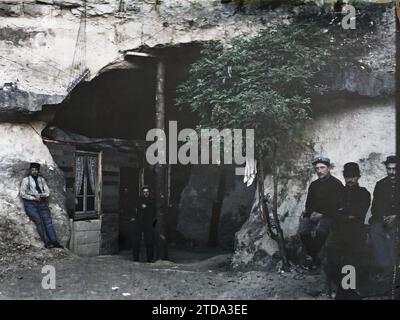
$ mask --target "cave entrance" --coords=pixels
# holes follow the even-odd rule
[[[157,126],[157,103],[160,93],[157,88],[160,56],[165,67],[163,98],[165,106],[164,123],[168,134],[168,121],[177,121],[178,132],[185,128],[195,128],[199,120],[192,113],[175,107],[176,87],[188,77],[190,65],[200,57],[200,46],[195,43],[176,47],[151,49],[144,52],[129,52],[123,61],[108,66],[91,82],[82,82],[73,89],[67,99],[59,105],[53,119],[43,132],[44,140],[66,179],[67,207],[72,222],[72,237],[70,248],[80,255],[115,254],[119,253],[130,255],[132,245],[131,216],[142,186],[148,185],[155,191],[161,174],[145,160],[145,150],[150,143],[145,141],[147,132]],[[164,206],[166,219],[164,228],[170,251],[169,259],[176,261],[200,259],[233,250],[234,233],[239,230],[248,215],[249,210],[235,200],[242,191],[234,190],[233,176],[229,178],[226,203],[234,203],[230,206],[224,205],[225,215],[217,216],[216,210],[222,206],[223,196],[213,189],[220,184],[213,181],[220,176],[218,168],[197,168],[194,173],[190,165],[164,165],[161,179],[165,199]],[[218,245],[222,237],[228,237],[229,245]],[[196,208],[197,202],[202,204],[202,208]],[[205,216],[197,220],[196,216]],[[239,209],[240,215],[235,214]]]
[[[157,98],[158,62],[162,60],[165,70],[163,97],[165,106],[165,122],[172,120],[177,121],[178,129],[195,127],[197,120],[191,113],[179,110],[175,106],[176,88],[188,75],[189,66],[199,57],[200,47],[197,43],[169,48],[159,48],[144,52],[127,52],[124,60],[110,65],[103,69],[98,76],[89,82],[81,82],[72,90],[70,94],[57,108],[52,120],[43,132],[43,138],[58,165],[65,175],[67,196],[67,208],[73,227],[70,247],[80,255],[112,254],[131,249],[131,242],[129,234],[129,214],[123,209],[127,198],[138,198],[142,186],[148,185],[155,191],[157,180],[155,167],[147,164],[145,157],[145,149],[150,143],[145,141],[147,132],[156,127]],[[165,225],[166,232],[170,242],[174,243],[177,208],[182,190],[187,182],[191,167],[178,165],[166,165],[163,171],[163,182],[166,199],[165,206],[169,208]]]

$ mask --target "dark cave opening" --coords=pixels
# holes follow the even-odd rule
[[[146,132],[155,127],[156,60],[151,58],[136,56],[126,56],[126,61],[130,63],[131,67],[127,69],[114,69],[102,73],[90,82],[83,82],[76,87],[65,101],[60,104],[54,119],[48,126],[55,126],[64,130],[95,138],[101,138],[110,137],[130,140],[134,139],[145,140]],[[194,114],[184,110],[179,110],[175,105],[176,87],[187,78],[190,65],[200,57],[200,46],[195,44],[171,48],[153,49],[158,56],[162,56],[165,63],[166,72],[165,87],[165,100],[166,122],[175,119],[178,123],[178,131],[182,128],[194,128],[198,121]]]

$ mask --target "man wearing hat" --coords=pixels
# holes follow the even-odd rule
[[[40,169],[40,164],[36,163],[30,163],[30,175],[23,178],[20,188],[20,196],[22,197],[26,213],[35,224],[40,237],[46,248],[63,248],[58,242],[55,230],[53,225],[50,211],[47,202],[50,192],[45,179],[39,175]]]
[[[343,189],[343,184],[336,178],[330,174],[331,163],[329,158],[323,157],[317,157],[312,162],[314,169],[318,176],[317,180],[313,181],[309,187],[304,214],[300,223],[299,234],[307,254],[304,267],[311,270],[318,269],[321,263],[319,255],[322,248],[329,233],[330,222],[331,218],[340,207],[340,200]]]
[[[389,156],[383,163],[386,166],[387,176],[376,183],[373,196],[373,201],[371,209],[370,228],[371,243],[376,267],[379,273],[386,274],[395,266],[396,258],[397,232],[398,219],[400,208],[400,198],[397,184],[396,183],[396,168],[398,160],[397,156]]]
[[[140,255],[140,248],[141,244],[142,236],[144,236],[144,241],[146,249],[147,262],[154,262],[154,245],[156,218],[156,208],[154,199],[151,195],[149,187],[146,186],[142,188],[142,196],[140,197],[136,207],[136,212],[135,216],[132,220],[134,225],[133,244],[133,261],[139,261]]]
[[[366,241],[365,218],[371,202],[371,196],[367,189],[359,186],[358,181],[361,175],[358,163],[350,162],[344,165],[343,175],[345,180],[345,187],[340,200],[340,207],[336,213],[332,216],[332,221],[330,233],[327,240],[327,262],[326,271],[329,279],[333,281],[336,287],[336,299],[359,299],[360,295],[358,289],[361,282],[366,274],[367,258]],[[347,265],[351,265],[355,267],[357,274],[356,290],[351,289],[343,290],[341,283],[343,277],[342,268]]]

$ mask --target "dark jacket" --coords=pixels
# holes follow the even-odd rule
[[[368,264],[368,254],[366,244],[366,229],[364,223],[367,212],[370,205],[371,197],[370,193],[363,187],[356,186],[352,187],[344,187],[340,202],[340,207],[331,220],[332,222],[329,236],[327,240],[326,250],[327,258],[327,267],[326,271],[330,278],[335,280],[339,286],[343,276],[341,272],[343,265],[355,265],[358,271],[361,266]],[[349,219],[349,216],[354,216],[354,219]]]
[[[146,198],[144,197],[140,197],[136,205],[135,223],[140,225],[144,225],[146,227],[152,226],[154,227],[156,223],[156,207],[154,199],[150,197]]]
[[[325,218],[329,218],[336,213],[340,206],[340,201],[341,195],[343,191],[343,185],[338,179],[333,176],[329,176],[328,178],[324,179],[320,179],[313,181],[309,187],[307,196],[306,205],[305,217],[309,217],[313,211],[318,212],[323,214]]]
[[[358,185],[353,187],[345,186],[343,190],[342,196],[340,200],[340,208],[334,216],[334,225],[338,230],[340,232],[345,233],[347,230],[350,234],[360,230],[364,230],[364,223],[366,216],[368,210],[371,202],[371,196],[367,189]],[[353,219],[349,219],[349,216],[353,216]]]
[[[399,214],[400,206],[400,195],[396,191],[397,188],[395,183],[391,182],[390,178],[385,176],[385,178],[377,182],[374,191],[372,206],[371,210],[372,216],[369,222],[376,221],[382,221],[383,216],[397,215]]]

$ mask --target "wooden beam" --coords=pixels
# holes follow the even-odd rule
[[[143,57],[156,58],[156,57],[152,55],[147,53],[141,52],[127,51],[129,52],[125,52],[125,56],[130,56]]]
[[[168,260],[167,233],[167,215],[165,181],[165,165],[158,163],[155,166],[156,192],[156,200],[158,223],[158,253],[161,260]],[[157,62],[156,85],[156,128],[165,131],[165,67],[163,59],[159,58]],[[159,150],[158,153],[166,153],[166,150]],[[160,158],[166,158],[165,156]]]
[[[103,187],[103,151],[100,151],[98,155],[98,184],[97,189],[98,187],[97,194],[97,210],[99,217],[102,213],[102,207]]]
[[[213,203],[210,223],[209,230],[208,246],[213,247],[218,247],[218,233],[221,214],[224,197],[225,193],[226,185],[226,169],[224,166],[220,166],[219,171],[219,178],[218,185],[217,194],[216,198]]]

